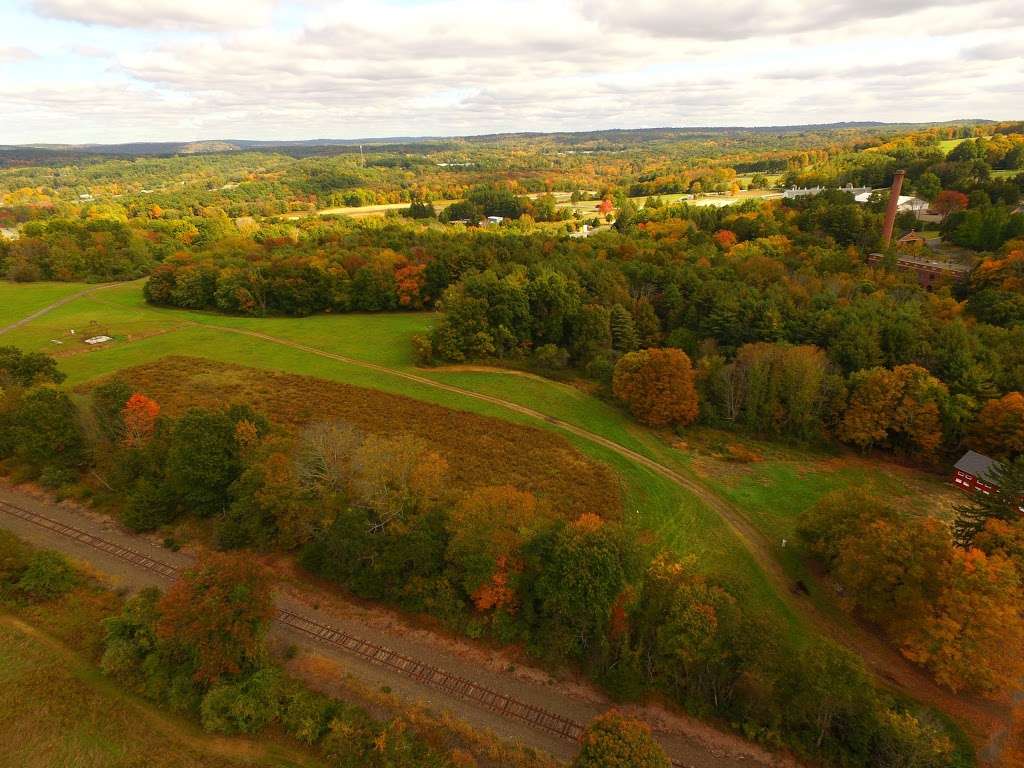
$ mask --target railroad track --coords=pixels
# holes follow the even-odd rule
[[[278,608],[275,622],[322,644],[341,649],[373,663],[388,668],[422,684],[476,704],[509,719],[524,723],[554,736],[576,742],[582,738],[584,725],[540,707],[529,704],[385,647],[362,639],[286,609]],[[0,500],[0,510],[13,516],[169,579],[174,579],[180,571],[178,567],[101,538],[80,529],[61,523],[46,516]],[[685,763],[673,760],[674,768],[687,768]]]

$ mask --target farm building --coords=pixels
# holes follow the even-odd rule
[[[911,212],[917,214],[923,214],[927,212],[929,208],[929,203],[923,199],[912,196],[901,195],[898,197],[897,212]],[[870,201],[873,191],[868,190],[855,195],[855,201],[866,204]]]
[[[794,199],[800,197],[816,195],[829,188],[820,186],[804,188],[798,188],[794,186],[784,190],[783,195],[783,199]],[[868,187],[854,187],[849,183],[845,187],[837,188],[842,191],[850,193],[856,197],[862,194],[867,194],[869,197],[872,189]]]
[[[914,249],[923,247],[926,243],[926,239],[915,230],[911,230],[897,240],[897,245],[906,248]]]
[[[971,450],[968,450],[955,465],[952,479],[953,483],[965,490],[989,494],[998,489],[992,478],[992,473],[998,466],[998,462],[988,457]]]

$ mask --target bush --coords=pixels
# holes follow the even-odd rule
[[[417,366],[432,366],[434,363],[434,352],[433,345],[430,338],[424,334],[415,334],[411,339],[413,359]]]
[[[539,347],[534,351],[533,358],[534,364],[541,369],[556,370],[564,369],[568,363],[569,355],[566,350],[554,344],[546,344]]]
[[[311,745],[317,742],[327,733],[331,720],[339,711],[340,704],[321,694],[297,686],[283,696],[281,707],[281,721],[286,732],[303,743]]]
[[[16,590],[22,595],[33,602],[41,602],[55,599],[68,592],[76,585],[78,578],[70,564],[59,554],[48,551],[39,551],[30,556],[27,565],[16,584]]]
[[[200,711],[203,728],[211,732],[227,734],[253,734],[260,731],[281,715],[280,674],[276,669],[261,669],[241,681],[214,686],[203,698]]]
[[[624,716],[612,710],[594,719],[588,727],[583,737],[580,750],[572,764],[573,768],[611,768],[619,766],[633,768],[669,768],[670,763],[662,748],[653,738],[649,727],[641,722]]]

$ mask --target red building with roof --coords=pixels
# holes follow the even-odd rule
[[[970,450],[955,464],[952,481],[955,485],[967,491],[990,494],[998,489],[993,480],[992,476],[999,463],[988,457]]]

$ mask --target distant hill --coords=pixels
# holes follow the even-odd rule
[[[453,149],[470,144],[477,145],[519,140],[549,140],[554,144],[569,145],[600,144],[621,146],[656,141],[667,141],[728,135],[773,134],[783,135],[816,132],[860,130],[898,130],[953,125],[974,125],[996,122],[982,118],[930,123],[887,123],[875,121],[855,121],[834,123],[779,126],[733,126],[630,128],[574,132],[517,132],[448,137],[440,136],[408,136],[343,139],[273,140],[220,139],[173,142],[137,142],[117,144],[54,144],[0,145],[0,168],[36,163],[49,164],[78,161],[86,157],[137,157],[251,151],[277,152],[297,157],[360,152],[362,147],[412,153]]]

